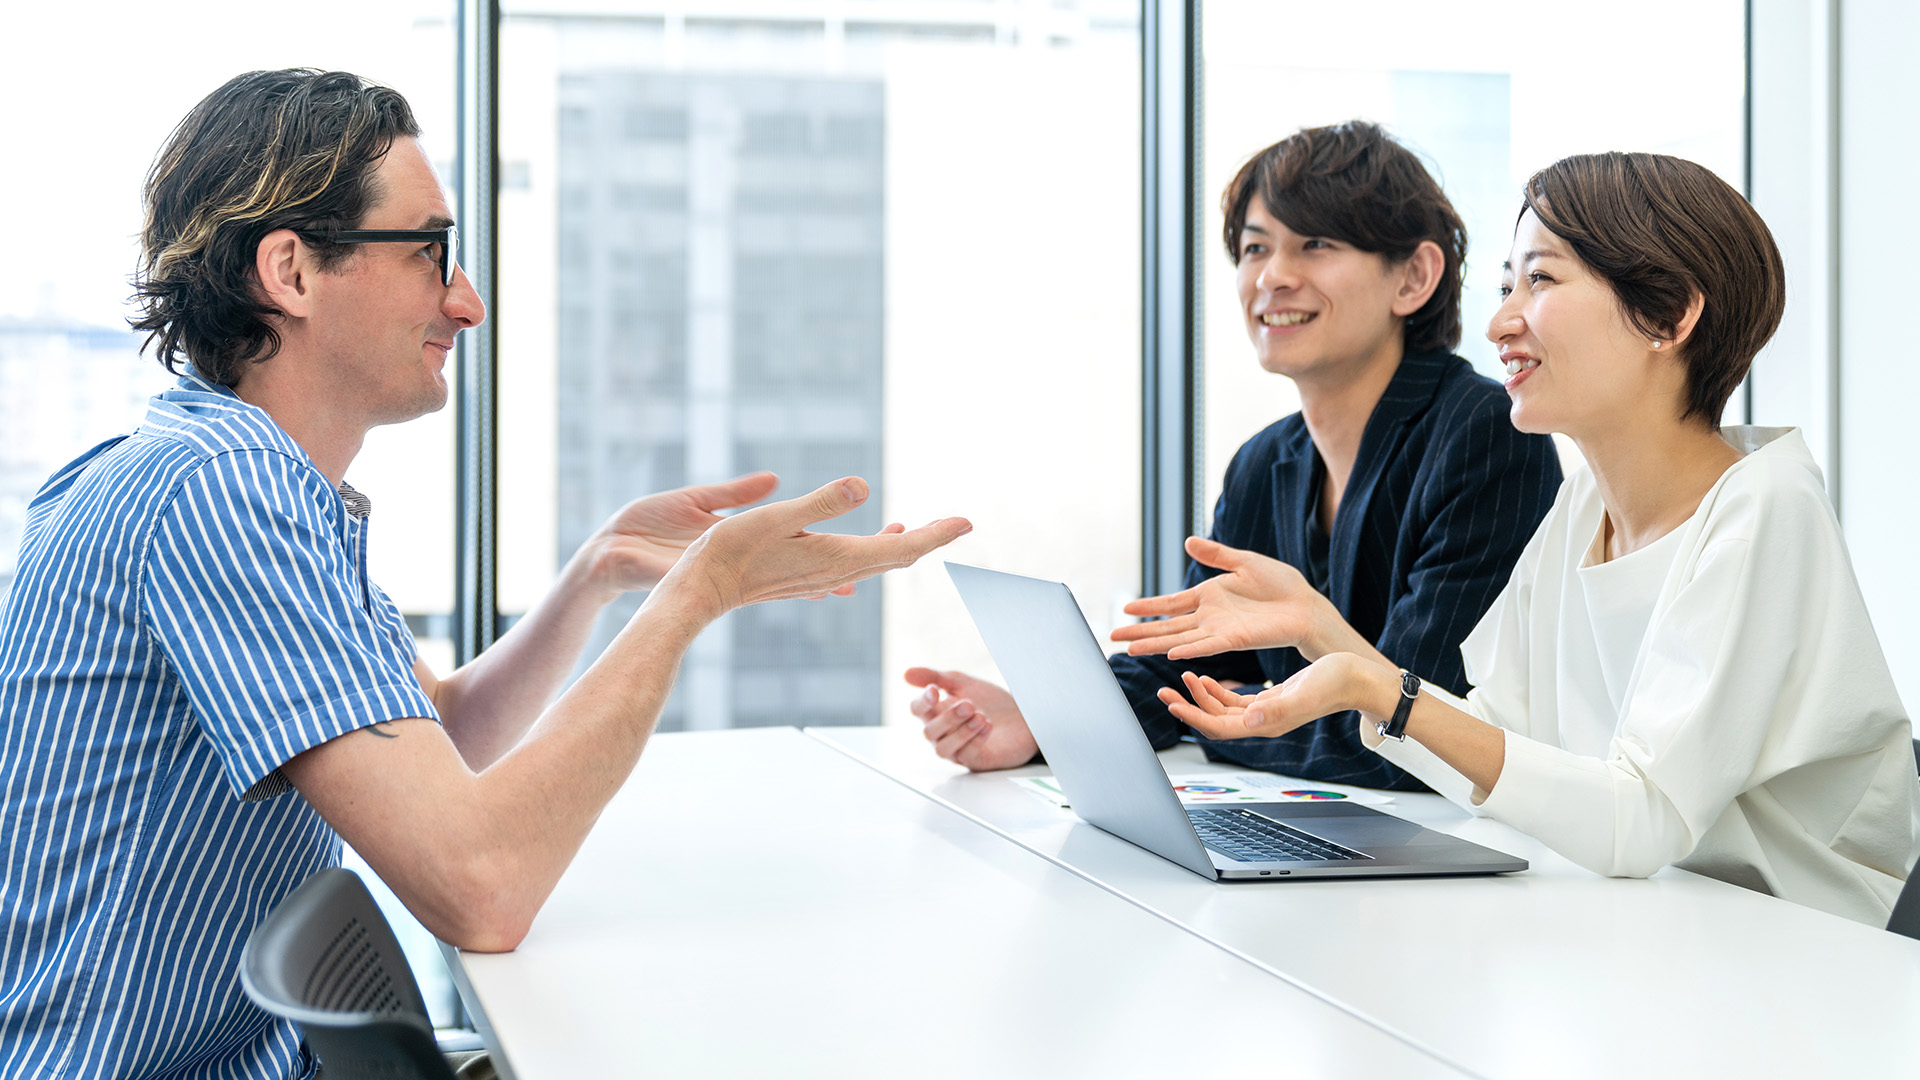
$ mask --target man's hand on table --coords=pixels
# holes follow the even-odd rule
[[[905,671],[905,681],[926,691],[914,699],[910,711],[923,722],[923,732],[939,756],[978,772],[1027,765],[1039,749],[1011,694],[997,685],[959,671],[942,671],[916,666]]]

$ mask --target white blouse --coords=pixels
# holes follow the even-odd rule
[[[1686,523],[1650,546],[1606,563],[1597,560],[1603,509],[1592,474],[1583,468],[1570,475],[1499,598],[1461,647],[1471,691],[1465,702],[1429,686],[1425,691],[1505,730],[1505,762],[1492,793],[1481,791],[1416,742],[1383,740],[1363,722],[1364,741],[1453,801],[1529,833],[1579,865],[1607,875],[1644,877],[1670,864],[1882,927],[1916,855],[1920,799],[1909,723],[1875,635],[1817,467],[1795,429],[1728,428],[1724,436],[1747,455],[1725,472]]]

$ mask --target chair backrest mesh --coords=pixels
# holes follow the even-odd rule
[[[368,1080],[454,1080],[451,1070],[437,1049],[429,1018],[398,943],[365,885],[351,872],[336,868],[319,871],[282,901],[253,932],[241,961],[241,985],[256,1005],[294,1022],[330,1076]]]
[[[309,974],[302,995],[303,1002],[312,1007],[338,1012],[369,1012],[388,1013],[408,1011],[366,925],[358,917],[348,919],[325,948]]]

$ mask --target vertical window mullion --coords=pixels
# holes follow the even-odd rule
[[[1200,140],[1200,0],[1142,0],[1143,281],[1142,312],[1142,589],[1147,595],[1178,589],[1185,572],[1184,540],[1201,522],[1196,471],[1199,460],[1201,383],[1199,329],[1197,322]]]
[[[496,387],[498,334],[497,233],[499,182],[497,171],[498,119],[498,42],[500,11],[498,0],[458,0],[456,185],[465,269],[488,314],[485,322],[459,335],[456,389],[456,523],[454,640],[456,664],[469,662],[495,640],[499,630],[496,547],[497,427]]]

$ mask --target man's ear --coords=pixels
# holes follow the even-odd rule
[[[311,314],[312,302],[310,289],[314,272],[309,251],[291,229],[281,229],[271,232],[261,239],[256,251],[256,275],[265,301],[289,318],[304,318]]]
[[[1392,305],[1393,315],[1405,318],[1417,313],[1434,294],[1445,272],[1445,257],[1438,244],[1430,240],[1421,242],[1414,252],[1398,266],[1401,281]]]

